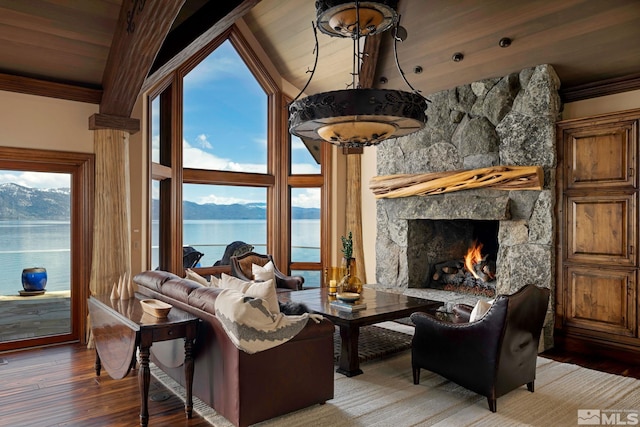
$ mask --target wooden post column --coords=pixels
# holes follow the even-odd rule
[[[131,276],[130,188],[129,169],[129,135],[139,130],[139,121],[135,119],[112,117],[98,114],[90,117],[89,128],[94,131],[95,174],[94,223],[92,261],[89,287],[91,295],[108,294],[121,275]],[[126,129],[107,128],[108,124]],[[90,346],[94,346],[91,335],[88,340]]]

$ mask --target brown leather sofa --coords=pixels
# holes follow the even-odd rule
[[[316,404],[321,404],[333,398],[334,389],[333,340],[334,326],[327,318],[318,323],[310,320],[302,331],[288,342],[268,350],[252,354],[245,353],[234,346],[215,315],[214,304],[220,289],[201,286],[194,282],[163,271],[145,271],[133,277],[139,293],[165,302],[196,315],[201,319],[194,347],[195,370],[192,393],[235,425],[243,427]],[[183,362],[183,342],[177,343],[173,350],[161,345],[151,349],[153,363],[181,384],[185,385]]]
[[[426,313],[412,313],[411,318],[416,327],[412,343],[412,367],[414,384],[419,384],[421,368],[432,371],[476,393],[486,396],[490,410],[495,413],[497,409],[497,398],[525,384],[530,392],[534,391],[539,338],[548,307],[550,290],[531,284],[510,295],[499,295],[484,316],[470,323],[469,316],[473,307],[461,305],[455,306],[453,322],[441,321]]]

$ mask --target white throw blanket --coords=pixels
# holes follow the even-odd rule
[[[321,315],[306,313],[294,316],[280,313],[274,315],[268,310],[266,302],[262,299],[248,296],[234,289],[224,289],[217,297],[215,303],[215,313],[234,345],[241,350],[251,354],[278,346],[288,341],[297,335],[307,324],[308,318],[318,322],[322,319]]]

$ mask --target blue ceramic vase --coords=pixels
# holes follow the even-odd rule
[[[22,284],[25,291],[44,291],[47,281],[47,273],[45,268],[39,267],[35,267],[33,268],[29,268],[23,269],[22,274]]]

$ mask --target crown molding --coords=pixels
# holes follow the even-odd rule
[[[566,88],[559,91],[561,98],[564,103],[572,102],[620,93],[640,89],[640,74],[633,74],[627,76],[599,81],[571,87]]]

